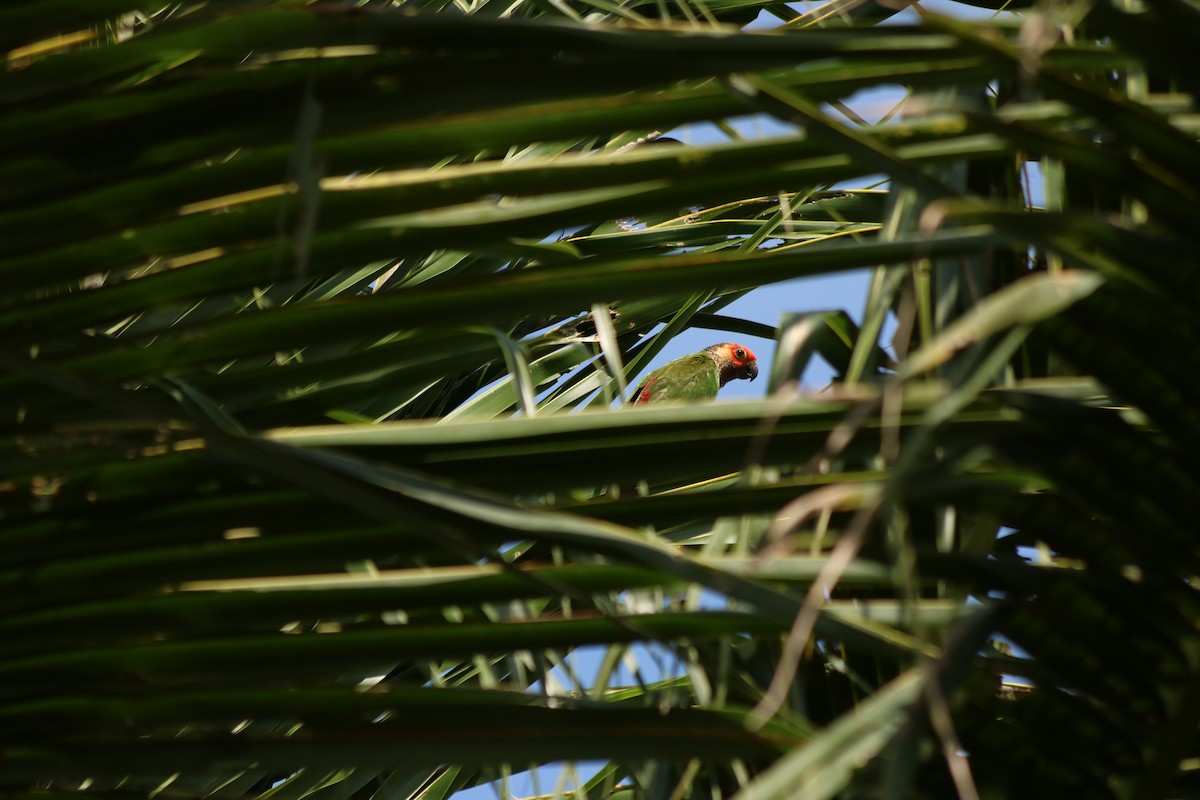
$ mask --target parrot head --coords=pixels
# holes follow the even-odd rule
[[[758,376],[758,368],[756,356],[749,348],[738,344],[725,342],[708,347],[705,351],[716,364],[719,371],[719,382],[722,387],[732,379],[748,379],[752,381]]]

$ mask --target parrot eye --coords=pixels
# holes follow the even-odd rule
[[[735,357],[740,361],[746,359],[746,351],[742,348],[736,348],[734,352]]]

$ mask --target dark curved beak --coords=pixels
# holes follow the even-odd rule
[[[751,382],[758,376],[759,372],[757,362],[752,362],[746,365],[745,372],[746,376]]]

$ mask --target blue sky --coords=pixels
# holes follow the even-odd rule
[[[857,322],[861,322],[871,270],[862,269],[828,276],[804,278],[772,285],[755,291],[729,305],[722,313],[774,326],[788,313],[843,309]],[[775,343],[769,340],[692,328],[674,338],[646,368],[646,372],[673,359],[702,349],[713,343],[730,340],[743,344],[755,352],[760,363],[760,378],[753,382],[735,380],[722,389],[721,398],[728,399],[762,397],[767,391],[766,378],[775,353]],[[845,100],[845,104],[869,122],[877,121],[894,108],[905,96],[901,86],[882,86],[860,92]],[[763,115],[730,120],[731,125],[745,138],[763,138],[793,133],[792,127]],[[951,15],[961,19],[989,19],[998,13],[948,0],[923,0],[919,6],[929,11]],[[687,144],[698,145],[727,141],[726,135],[713,125],[705,123],[686,126],[667,134]],[[801,389],[817,392],[833,379],[833,370],[819,358],[814,358],[802,377]],[[1041,175],[1034,163],[1028,174],[1033,204],[1040,205]],[[895,15],[885,24],[911,24],[920,20],[915,9],[909,8]],[[867,177],[843,184],[839,188],[865,188],[879,185],[879,176]],[[890,352],[891,337],[895,329],[894,319],[890,318],[880,337],[880,344]],[[747,28],[775,27],[779,20],[765,12]],[[793,3],[792,7],[801,12],[810,11],[816,4]],[[1000,11],[1000,16],[1016,17]],[[831,115],[839,116],[837,111],[830,109]]]

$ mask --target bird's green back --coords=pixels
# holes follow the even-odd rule
[[[694,402],[715,399],[720,388],[718,367],[705,352],[699,352],[675,360],[651,372],[638,386],[632,396],[633,403]]]

